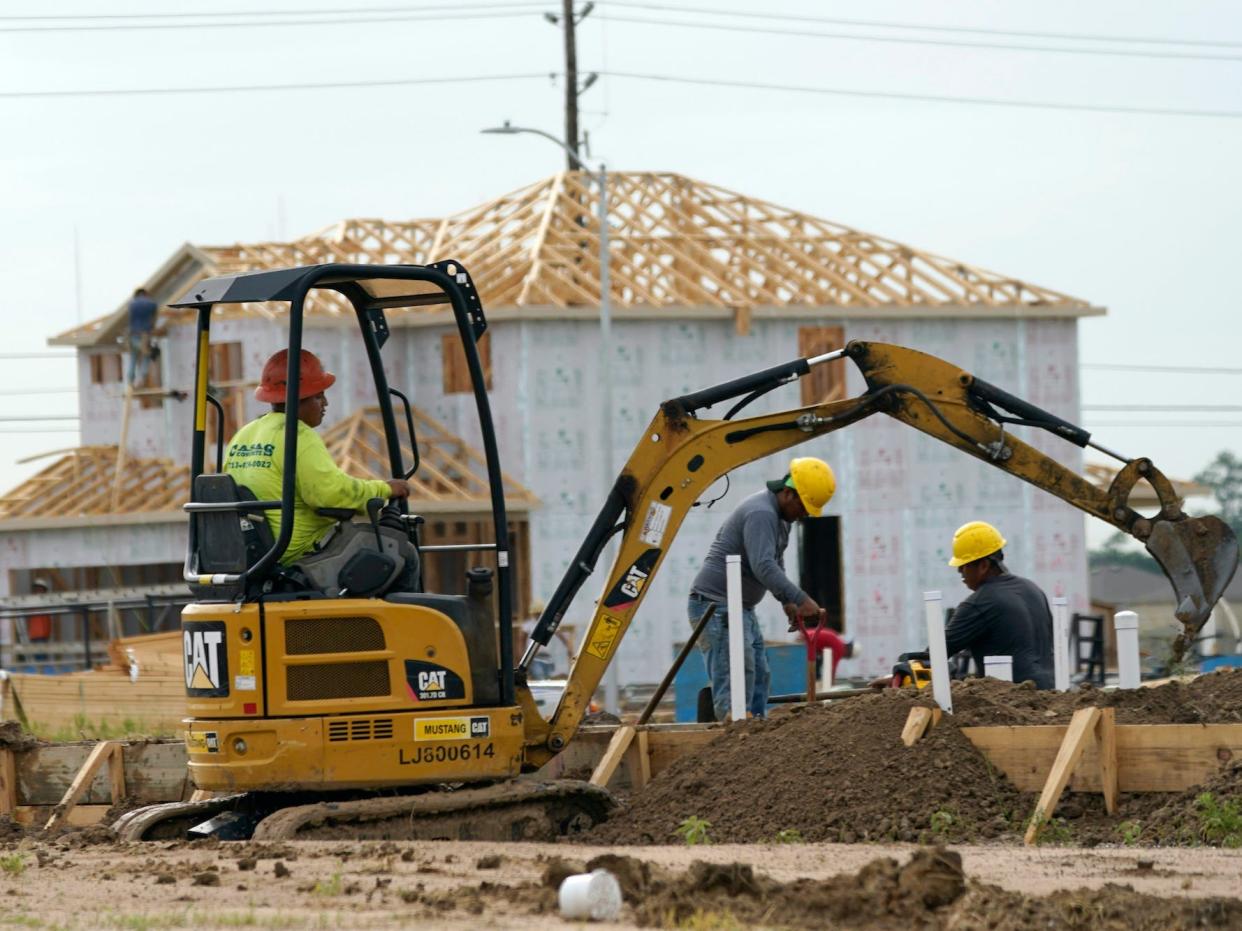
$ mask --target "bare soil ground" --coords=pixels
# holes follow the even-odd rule
[[[737,721],[694,755],[679,760],[627,801],[623,809],[585,838],[586,842],[624,845],[665,844],[677,840],[679,827],[689,818],[710,822],[709,837],[718,842],[763,842],[789,831],[811,842],[1018,842],[1035,803],[1034,796],[1020,792],[975,749],[960,726],[1064,724],[1080,706],[1115,707],[1118,723],[1227,723],[1242,720],[1242,670],[1230,670],[1150,688],[1104,692],[1092,688],[1059,694],[985,678],[954,683],[954,711],[910,749],[901,744],[900,733],[911,706],[930,703],[930,697],[907,690],[885,690],[828,704],[795,706],[766,720]],[[1098,796],[1065,795],[1045,842],[1080,845],[1117,844],[1242,846],[1242,765],[1223,759],[1221,771],[1205,784],[1180,794],[1122,795],[1117,815],[1104,815]],[[1200,800],[1210,792],[1215,808],[1205,810]]]
[[[622,880],[626,903],[620,920],[608,927],[929,929],[1029,927],[1159,929],[1242,927],[1242,902],[1237,898],[1242,852],[1186,849],[1082,851],[964,846],[947,850],[907,845],[733,845],[630,848],[622,857],[614,847],[408,842],[183,843],[111,844],[99,832],[80,832],[49,841],[28,837],[0,845],[0,928],[128,929],[325,928],[542,928],[575,926],[556,915],[555,884],[564,874],[590,865],[610,868]]]

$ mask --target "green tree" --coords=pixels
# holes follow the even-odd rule
[[[1205,469],[1194,476],[1194,480],[1210,488],[1219,508],[1218,515],[1240,535],[1242,535],[1242,459],[1227,450],[1222,450]]]
[[[1106,540],[1099,548],[1088,551],[1089,565],[1093,568],[1105,566],[1127,566],[1158,575],[1162,572],[1154,559],[1143,549],[1135,544],[1134,539],[1122,531],[1117,531]]]

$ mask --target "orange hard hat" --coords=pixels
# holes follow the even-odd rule
[[[270,357],[264,366],[259,387],[255,391],[256,400],[269,403],[278,403],[286,401],[288,362],[288,349],[281,349]],[[335,377],[332,373],[325,371],[321,362],[317,356],[306,350],[300,350],[300,380],[298,394],[299,401],[312,396],[325,390],[335,382]]]

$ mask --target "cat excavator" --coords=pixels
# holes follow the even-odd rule
[[[222,276],[199,282],[172,306],[197,312],[197,346],[186,581],[197,599],[182,612],[187,698],[186,747],[196,799],[132,810],[113,826],[122,839],[218,836],[223,839],[364,838],[543,839],[587,829],[607,816],[612,800],[605,790],[581,781],[541,779],[538,769],[567,747],[690,508],[720,477],[747,463],[883,414],[1060,498],[1144,543],[1174,586],[1182,631],[1175,652],[1195,636],[1237,568],[1238,544],[1230,528],[1216,517],[1188,517],[1165,475],[1147,458],[1127,458],[1097,443],[1088,432],[936,357],[896,345],[856,340],[833,352],[792,361],[665,401],[642,434],[516,663],[512,643],[513,572],[499,456],[477,343],[488,326],[473,280],[460,262],[423,265],[320,265]],[[372,375],[392,476],[409,478],[419,467],[414,422],[405,394],[389,385],[383,352],[389,333],[386,311],[398,308],[448,308],[470,373],[490,491],[494,538],[477,548],[494,553],[497,569],[472,568],[464,595],[384,590],[397,558],[418,560],[438,547],[419,543],[419,520],[400,500],[368,508],[375,546],[355,553],[331,585],[318,589],[290,584],[279,561],[292,536],[297,418],[288,418],[281,499],[255,501],[222,470],[222,437],[217,439],[214,470],[206,469],[209,392],[210,331],[215,308],[233,303],[287,304],[288,410],[296,410],[305,305],[309,299],[343,301],[352,309]],[[621,539],[558,705],[549,719],[541,716],[526,685],[527,669],[552,638],[611,538]],[[823,365],[856,365],[867,387],[858,397],[739,419],[747,404]],[[1011,433],[1013,426],[1044,429],[1079,447],[1092,447],[1123,464],[1109,487],[1102,490]],[[1161,501],[1159,513],[1145,517],[1128,504],[1130,492],[1141,479],[1149,482]],[[278,511],[282,519],[274,539],[263,515]],[[404,424],[394,414],[394,397],[404,403]],[[720,420],[704,413],[728,404]]]

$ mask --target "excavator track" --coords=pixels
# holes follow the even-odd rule
[[[271,793],[249,793],[204,801],[151,806],[128,813],[113,826],[118,839],[129,841],[184,838],[190,829],[217,816],[237,815],[226,838],[263,840],[328,839],[547,841],[585,831],[606,819],[616,802],[605,789],[577,780],[540,781],[520,779],[482,787],[446,788],[410,795],[392,795],[302,803],[305,796],[282,797]],[[238,834],[238,825],[252,825]]]

